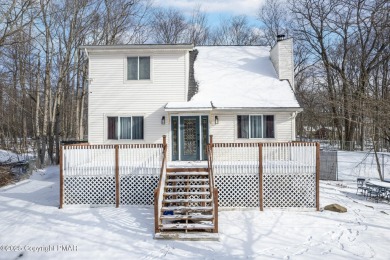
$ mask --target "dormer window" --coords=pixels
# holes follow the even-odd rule
[[[127,57],[127,80],[150,80],[150,57],[148,56],[139,56],[135,57]]]

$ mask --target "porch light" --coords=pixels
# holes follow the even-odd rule
[[[161,121],[161,125],[165,125],[165,116],[162,116]]]
[[[215,124],[219,124],[219,121],[218,116],[215,116]]]

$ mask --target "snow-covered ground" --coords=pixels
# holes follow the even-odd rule
[[[17,154],[10,151],[0,149],[0,163],[13,163],[28,160],[34,158],[34,155],[30,153],[22,154]]]
[[[360,157],[355,153],[340,153],[339,161],[346,161],[339,164],[339,176],[347,180],[335,182],[327,181],[320,183],[320,197],[321,207],[331,203],[338,203],[347,207],[349,212],[343,214],[326,211],[271,210],[223,211],[219,213],[220,242],[202,241],[166,241],[153,239],[153,209],[149,207],[142,208],[123,206],[116,208],[111,207],[93,208],[67,207],[59,210],[59,188],[58,167],[49,167],[32,175],[30,179],[0,189],[0,259],[157,259],[161,258],[170,259],[318,259],[390,259],[390,204],[386,202],[377,203],[365,200],[362,195],[356,195],[356,173],[352,164]]]

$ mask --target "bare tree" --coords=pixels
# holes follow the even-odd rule
[[[288,35],[292,26],[290,18],[288,7],[284,1],[280,0],[266,0],[259,9],[258,14],[258,19],[261,23],[261,28],[264,34],[263,35],[266,40],[266,44],[270,46],[275,46],[276,42],[277,35],[283,34]]]
[[[186,38],[187,23],[185,17],[178,10],[170,8],[166,9],[158,8],[154,12],[151,24],[153,28],[153,41],[157,43],[172,44],[183,43]]]
[[[33,7],[34,1],[26,0],[13,0],[9,1],[1,1],[0,4],[0,46],[7,44],[12,44],[15,42],[7,42],[7,40],[24,29],[28,25],[33,21],[35,13],[31,13],[30,11]]]
[[[197,6],[192,12],[192,14],[188,22],[187,23],[187,37],[186,41],[189,43],[193,43],[195,45],[204,45],[207,41],[209,37],[209,27],[207,23],[207,19],[206,14],[201,11],[201,7]]]
[[[210,38],[210,44],[215,45],[256,45],[261,43],[261,39],[259,31],[254,27],[250,25],[246,16],[244,15],[237,16],[233,16],[229,18],[221,20],[220,24],[217,28],[212,31]]]

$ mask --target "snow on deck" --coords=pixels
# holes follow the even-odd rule
[[[178,103],[174,102],[168,103],[167,108],[192,107],[197,107],[211,101],[214,107],[222,109],[223,108],[298,108],[300,107],[289,84],[286,80],[280,81],[270,59],[270,48],[262,46],[202,46],[196,48],[199,52],[194,65],[195,78],[199,86],[199,92],[188,102],[182,102]]]
[[[307,211],[265,209],[262,213],[258,210],[234,211],[219,211],[220,241],[174,241],[154,240],[154,215],[152,207],[133,207],[129,206],[92,208],[68,207],[59,210],[59,180],[58,167],[49,167],[32,175],[30,179],[0,189],[0,244],[3,248],[0,253],[0,259],[33,259],[209,259],[365,259],[388,259],[390,235],[390,204],[386,202],[376,203],[356,194],[356,179],[345,181],[320,181],[320,201],[321,207],[331,203],[338,203],[347,207],[348,212],[343,214],[326,211],[319,212]],[[360,161],[354,161],[356,153],[343,152],[339,161],[348,161],[356,165]],[[346,174],[350,171],[347,164],[338,170]],[[68,245],[77,246],[76,251],[65,250]]]

